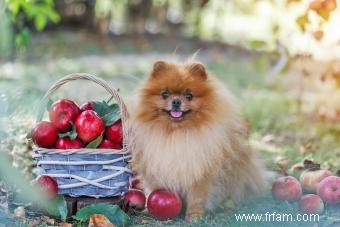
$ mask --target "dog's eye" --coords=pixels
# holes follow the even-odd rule
[[[190,101],[194,98],[193,97],[192,93],[186,93],[185,96],[188,101]]]
[[[170,92],[168,91],[163,91],[161,94],[161,95],[163,99],[167,99],[170,95]]]

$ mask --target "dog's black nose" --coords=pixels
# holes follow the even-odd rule
[[[181,105],[181,100],[179,99],[174,99],[172,102],[173,109],[174,108],[179,108]]]

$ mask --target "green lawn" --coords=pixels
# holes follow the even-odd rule
[[[322,164],[323,167],[336,171],[339,167],[340,153],[340,129],[339,125],[316,121],[308,115],[299,113],[298,108],[298,97],[288,92],[281,82],[289,76],[272,79],[266,74],[269,64],[267,57],[261,55],[253,56],[220,53],[217,57],[208,52],[204,52],[199,58],[206,64],[209,71],[217,76],[230,87],[239,101],[245,116],[251,125],[250,140],[253,147],[260,152],[266,163],[269,170],[276,170],[287,171],[291,174],[298,176],[298,172],[288,171],[291,166],[306,159],[311,159]],[[57,56],[53,55],[57,48],[44,52],[43,57],[36,56],[32,59],[10,63],[0,64],[0,134],[1,138],[0,149],[11,154],[15,166],[29,172],[32,164],[29,158],[31,152],[25,143],[25,137],[35,119],[40,98],[53,82],[67,74],[75,72],[88,72],[106,79],[113,86],[120,88],[121,93],[125,98],[133,90],[141,79],[146,75],[153,61],[160,58],[178,60],[185,58],[186,56],[155,52],[149,53],[129,50],[128,54],[121,52],[113,54],[104,53],[93,47],[97,51],[86,52],[84,57],[63,55],[58,52]],[[166,223],[158,222],[151,218],[144,215],[133,216],[133,221],[135,225],[147,224],[158,226],[165,224],[172,226],[254,226],[312,226],[311,222],[237,222],[233,212],[220,211],[208,215],[197,223],[187,223],[180,219]],[[265,197],[255,202],[237,208],[236,213],[258,213],[263,215],[267,212],[273,212],[291,214],[298,214],[297,203],[281,203],[274,201],[269,193]],[[103,90],[90,82],[75,82],[66,86],[55,94],[52,98],[67,97],[82,102],[91,99],[98,99],[107,97]],[[320,216],[320,222],[324,226],[336,226],[340,223],[339,207],[327,207],[326,212]],[[289,164],[280,166],[282,160]]]

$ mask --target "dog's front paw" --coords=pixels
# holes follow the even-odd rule
[[[195,222],[202,218],[203,218],[203,212],[187,212],[185,218],[186,221]]]

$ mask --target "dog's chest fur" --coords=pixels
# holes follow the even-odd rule
[[[136,136],[136,153],[135,155],[138,168],[138,172],[142,174],[145,179],[148,186],[152,188],[161,187],[184,192],[196,181],[206,176],[210,171],[214,171],[214,166],[219,162],[223,160],[223,151],[229,142],[225,131],[222,127],[208,127],[203,130],[179,130],[163,136],[164,131],[156,128],[141,127],[134,132],[144,136]]]

